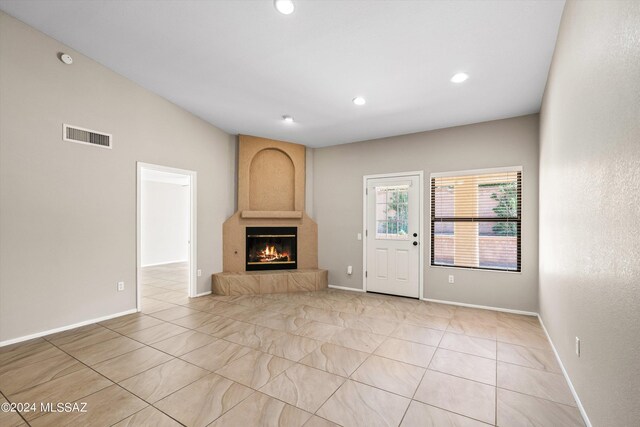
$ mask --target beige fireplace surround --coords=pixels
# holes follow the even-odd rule
[[[305,291],[327,288],[327,271],[318,269],[317,254],[317,225],[305,212],[305,184],[306,146],[297,144],[244,135],[240,135],[238,155],[238,211],[224,222],[223,229],[223,272],[212,275],[212,293],[223,295],[234,295]],[[297,270],[247,271],[245,267],[246,226],[258,226],[297,227]]]

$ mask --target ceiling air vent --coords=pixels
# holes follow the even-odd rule
[[[112,149],[112,135],[110,134],[102,133],[70,125],[63,124],[63,140],[78,143],[86,144],[95,146]]]

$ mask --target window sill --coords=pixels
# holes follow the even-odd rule
[[[472,271],[483,272],[498,273],[519,274],[523,273],[522,269],[519,271],[500,270],[490,269],[472,268],[453,266],[428,265],[430,268],[443,269],[450,269],[459,270]]]

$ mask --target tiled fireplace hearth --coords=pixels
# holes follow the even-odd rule
[[[234,295],[308,291],[327,288],[327,271],[318,269],[317,260],[317,226],[304,210],[305,192],[305,147],[297,144],[241,135],[239,139],[238,160],[238,211],[225,222],[223,228],[223,272],[212,275],[212,293],[224,295]]]

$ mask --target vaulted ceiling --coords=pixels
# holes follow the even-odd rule
[[[14,1],[0,0],[1,9],[231,134],[242,133],[296,142],[318,147],[529,114],[539,111],[554,46],[564,1],[366,1],[296,0],[294,14],[279,14],[271,0],[236,0],[124,1],[82,0]],[[453,74],[463,71],[471,77],[459,85],[449,81]],[[367,101],[364,106],[355,106],[351,99],[362,95]],[[294,123],[283,122],[282,115],[292,115]]]

